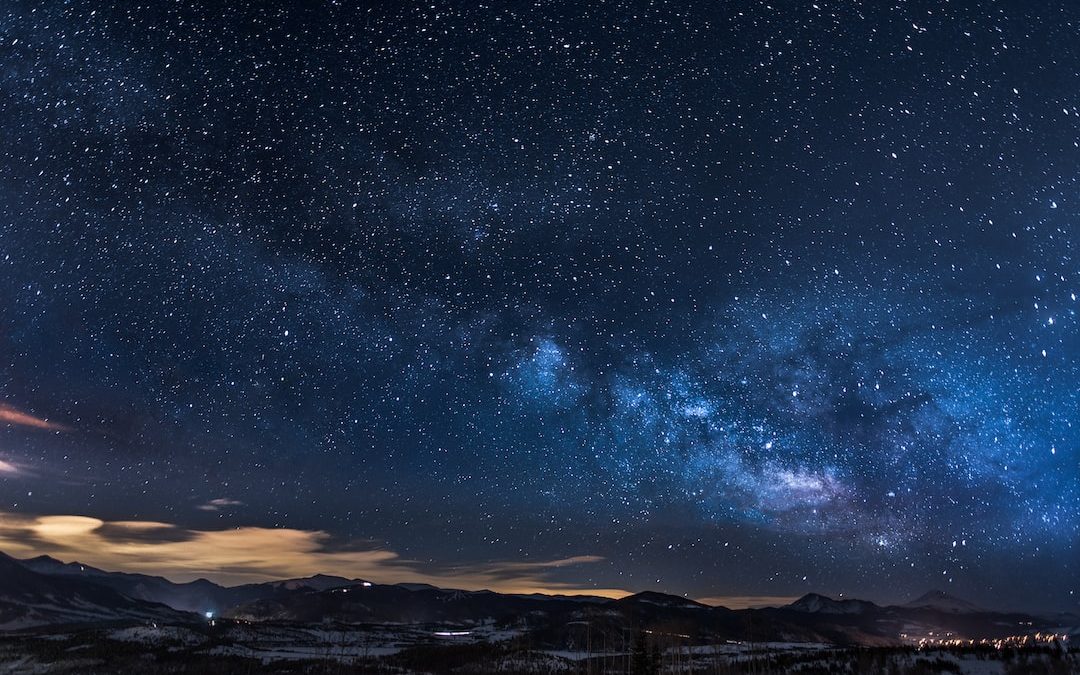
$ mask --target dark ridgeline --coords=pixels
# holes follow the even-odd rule
[[[436,588],[426,584],[374,584],[365,580],[321,575],[300,579],[224,587],[206,580],[177,584],[161,577],[106,571],[75,563],[64,563],[45,556],[21,561],[5,556],[0,559],[0,624],[15,628],[80,621],[151,620],[168,623],[205,622],[206,615],[248,622],[286,624],[385,624],[465,626],[489,623],[508,629],[525,630],[538,644],[557,645],[586,642],[611,648],[628,644],[627,631],[649,630],[653,640],[667,643],[669,647],[709,644],[718,640],[819,643],[882,646],[909,643],[923,635],[992,639],[1037,632],[1080,632],[1080,617],[1069,615],[1042,617],[1013,612],[987,611],[936,590],[902,606],[882,606],[856,599],[837,600],[811,593],[784,607],[738,610],[709,606],[686,598],[648,591],[613,600],[594,596],[524,595]]]

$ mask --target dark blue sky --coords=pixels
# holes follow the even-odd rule
[[[0,510],[7,516],[6,546],[45,550],[31,519],[61,515],[169,524],[169,540],[238,527],[319,531],[320,553],[388,551],[417,575],[461,576],[464,570],[529,561],[552,588],[656,589],[699,597],[794,596],[811,590],[896,601],[936,586],[991,606],[1076,610],[1080,533],[1080,456],[1076,230],[1080,168],[1080,10],[1067,3],[512,2],[489,5],[323,2],[193,3],[8,2],[0,19],[0,419]]]

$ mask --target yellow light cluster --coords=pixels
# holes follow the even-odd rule
[[[1031,634],[1009,636],[998,638],[967,639],[950,637],[941,638],[929,637],[918,638],[917,644],[920,648],[933,647],[961,647],[988,646],[1000,649],[1011,647],[1019,648],[1064,643],[1069,640],[1068,634],[1061,634],[1036,632]]]

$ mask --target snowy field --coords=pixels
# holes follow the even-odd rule
[[[880,673],[922,675],[929,673],[951,673],[960,675],[1058,675],[1080,672],[1080,652],[1058,645],[1033,649],[919,649],[912,647],[847,649],[821,643],[779,642],[746,643],[733,641],[673,647],[652,644],[647,650],[588,650],[566,645],[545,645],[524,631],[489,625],[398,625],[392,624],[307,626],[219,621],[204,625],[180,626],[137,625],[0,634],[0,673],[192,672],[324,672],[328,667],[336,672],[449,673],[797,673],[808,675]]]

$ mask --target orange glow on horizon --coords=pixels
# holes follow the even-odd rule
[[[150,521],[109,521],[82,515],[26,515],[0,511],[0,550],[19,559],[45,554],[67,562],[75,561],[104,569],[162,576],[179,583],[204,578],[227,586],[310,576],[320,573],[372,580],[377,583],[426,583],[445,588],[494,591],[513,594],[586,595],[619,598],[630,594],[625,589],[593,588],[550,578],[553,570],[602,562],[601,556],[587,555],[544,561],[493,561],[472,565],[432,566],[401,558],[397,552],[384,548],[344,550],[332,544],[332,536],[324,531],[283,528],[245,527],[217,530],[188,530],[169,523]]]

